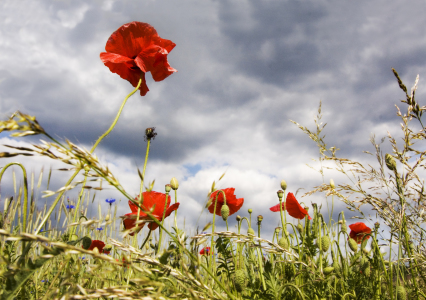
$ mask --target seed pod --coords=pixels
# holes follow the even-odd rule
[[[287,238],[285,237],[281,237],[279,241],[278,240],[278,245],[282,248],[286,250],[288,250],[289,246],[287,240]]]
[[[245,288],[247,283],[246,276],[244,270],[238,270],[235,272],[234,279],[234,283],[235,287],[238,292],[242,292],[244,288]]]
[[[328,236],[322,236],[321,239],[321,248],[323,252],[327,252],[330,246],[330,240]]]
[[[394,158],[389,154],[386,154],[385,156],[385,160],[386,166],[387,166],[389,170],[394,171],[396,170],[396,162]]]
[[[90,247],[92,241],[90,237],[86,236],[85,236],[82,241],[82,245],[83,249],[87,249],[86,250]]]
[[[323,269],[324,276],[325,274],[326,276],[330,274],[334,271],[334,267],[330,267],[332,266],[328,267],[327,267]]]
[[[255,233],[255,230],[254,232],[253,228],[249,227],[251,228],[248,228],[247,233],[247,235],[253,235],[254,237]]]
[[[105,217],[105,221],[108,222],[110,220],[110,216],[108,213]]]
[[[170,192],[172,188],[170,184],[166,184],[165,187],[165,192],[168,193]]]
[[[348,243],[349,247],[353,252],[357,252],[358,248],[358,244],[357,243],[354,239],[350,238],[349,237]]]
[[[221,215],[223,220],[226,221],[229,215],[230,209],[229,211],[229,206],[225,204],[225,205],[222,206],[221,211]]]
[[[396,288],[397,300],[406,300],[407,296],[406,298],[406,291],[404,287],[403,286],[399,286]]]

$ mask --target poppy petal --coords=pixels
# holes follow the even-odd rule
[[[226,197],[226,202],[230,210],[229,215],[231,215],[235,213],[243,206],[244,202],[244,198],[239,198],[238,200],[234,194],[235,190],[235,188],[227,188],[222,190],[225,193]],[[211,203],[208,208],[210,213],[214,213],[215,206],[216,200],[216,195],[219,193],[217,198],[216,211],[216,215],[221,216],[221,209],[224,202],[223,196],[222,192],[216,191],[210,195],[210,199]]]
[[[176,203],[167,208],[165,215],[165,218],[167,218],[171,213],[179,208],[180,203]],[[159,227],[155,222],[151,222],[148,226],[149,229],[154,230]],[[157,217],[156,215],[157,220],[161,221],[162,215],[161,217]]]
[[[127,57],[132,58],[136,56],[145,48],[151,45],[154,41],[158,39],[159,37],[155,29],[150,24],[139,22],[129,22],[131,23],[124,24],[111,35],[107,42],[105,49],[108,52],[119,54]]]
[[[269,209],[274,212],[279,212],[280,210],[280,204],[278,204],[274,206]],[[282,203],[281,205],[282,207],[283,212],[285,209],[285,203]]]
[[[286,204],[285,205],[288,212],[290,216],[291,216],[298,219],[302,219],[307,215],[309,220],[313,219],[309,216],[307,211],[303,208],[301,206],[293,194],[294,193],[288,193],[286,200]]]
[[[136,227],[137,215],[137,213],[128,213],[130,214],[126,214],[123,220],[123,224],[125,229],[130,229]],[[144,227],[145,223],[143,223],[139,225],[139,229],[136,231],[138,234],[140,230]],[[128,234],[131,236],[133,236],[135,232],[131,232],[131,233]],[[144,216],[140,216],[140,220],[142,220]]]

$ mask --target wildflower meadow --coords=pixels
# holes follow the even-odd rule
[[[151,145],[157,134],[154,127],[145,129],[146,155],[143,168],[138,171],[140,186],[138,195],[129,194],[110,170],[96,155],[96,148],[113,130],[129,98],[136,93],[145,96],[149,91],[145,77],[150,72],[154,81],[162,81],[177,71],[168,62],[168,55],[176,45],[171,40],[163,39],[149,23],[133,22],[123,25],[110,35],[100,59],[107,68],[129,82],[135,88],[124,99],[111,125],[89,151],[67,140],[61,141],[46,132],[36,118],[18,110],[9,119],[0,121],[0,132],[10,131],[13,137],[40,135],[40,143],[25,147],[6,145],[12,150],[0,153],[0,158],[27,156],[42,156],[65,163],[71,172],[69,179],[56,191],[48,190],[52,173],[39,175],[49,177],[42,196],[55,198],[50,205],[42,206],[34,200],[34,179],[20,161],[5,164],[0,161],[0,182],[8,168],[14,167],[18,171],[13,173],[15,195],[1,195],[2,211],[0,215],[0,296],[2,300],[23,299],[281,299],[426,299],[425,210],[426,196],[424,174],[426,153],[423,142],[426,138],[422,117],[425,106],[420,106],[415,97],[419,77],[409,91],[394,69],[396,82],[405,94],[401,107],[396,107],[396,115],[400,120],[403,140],[398,142],[388,133],[393,153],[382,153],[381,143],[371,139],[376,152],[364,154],[377,157],[377,163],[373,166],[339,156],[338,148],[327,146],[324,137],[320,104],[314,130],[291,121],[313,141],[312,146],[319,148],[320,162],[332,162],[336,170],[344,175],[349,183],[329,182],[306,188],[309,192],[298,196],[294,187],[288,186],[285,178],[277,183],[277,190],[269,191],[277,200],[268,213],[280,215],[280,225],[271,232],[262,232],[262,225],[270,219],[255,212],[233,186],[218,189],[215,182],[206,188],[207,197],[206,206],[212,218],[201,230],[179,228],[177,220],[180,205],[179,180],[170,173],[170,182],[161,190],[144,181]],[[94,201],[87,192],[95,188],[92,182],[101,182],[119,191],[124,201],[112,198],[102,199],[103,207],[91,208],[99,214],[94,218],[87,213]],[[349,211],[357,211],[359,219],[346,218],[343,210],[333,219],[334,206],[338,201],[344,203]],[[376,213],[375,226],[367,227],[364,206]],[[314,192],[324,196],[325,210],[318,204],[306,201]],[[75,202],[64,196],[72,188],[79,192]],[[237,219],[237,229],[228,227],[229,218]],[[128,214],[117,215],[117,206],[127,208]],[[78,182],[75,177],[82,174],[84,179]],[[15,176],[23,176],[19,186]],[[227,230],[218,231],[218,224]],[[65,216],[65,222],[55,221]]]

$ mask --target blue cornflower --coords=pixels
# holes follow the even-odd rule
[[[115,199],[111,198],[105,200],[109,205],[110,203],[110,205],[116,201]]]
[[[96,230],[101,231],[104,229],[101,227],[100,228],[96,228]]]
[[[41,282],[48,282],[47,278],[46,280],[41,280]]]
[[[68,209],[72,209],[76,207],[73,205],[66,205],[67,210]]]
[[[78,257],[83,260],[85,259],[84,255],[83,257]]]

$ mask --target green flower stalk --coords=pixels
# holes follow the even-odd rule
[[[159,228],[160,232],[158,245],[157,252],[157,254],[161,247],[162,235],[162,228],[164,225],[164,221],[167,208],[167,204],[169,196],[169,194],[172,188],[170,184],[166,184],[165,186],[166,198],[166,203],[165,203],[163,212],[161,224],[162,226]]]
[[[177,191],[179,187],[179,185],[178,180],[174,177],[173,177],[170,182],[171,188],[174,190],[175,194],[175,203],[177,203]],[[174,218],[175,227],[177,230],[177,211],[175,211]]]

